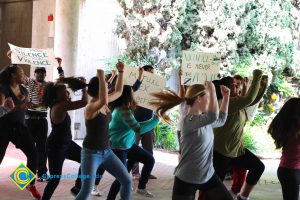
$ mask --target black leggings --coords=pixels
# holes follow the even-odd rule
[[[283,200],[298,200],[299,196],[300,175],[300,170],[298,169],[291,169],[279,167],[277,173],[278,178],[281,184],[283,197]]]
[[[29,132],[28,131],[27,127],[19,123],[8,123],[2,124],[1,122],[0,147],[0,165],[2,162],[9,142],[11,142],[25,154],[27,158],[27,167],[34,173],[36,172],[37,166],[37,150],[35,146],[34,142]],[[33,181],[29,184],[34,185],[35,181],[34,179]]]
[[[246,182],[247,184],[252,185],[256,185],[261,176],[264,171],[265,167],[263,163],[260,160],[260,159],[247,149],[245,149],[245,154],[241,156],[235,158],[227,157],[215,151],[214,150],[213,159],[213,163],[216,173],[220,178],[223,182],[224,181],[227,170],[230,166],[232,166],[249,170],[247,175]]]
[[[214,174],[211,179],[207,182],[203,184],[193,184],[185,182],[181,180],[175,176],[175,177],[172,196],[172,200],[194,200],[196,191],[199,190],[206,193],[206,200],[233,200],[232,196],[231,195],[216,174]]]
[[[47,151],[49,168],[50,176],[50,180],[45,188],[42,199],[47,200],[51,198],[54,192],[60,181],[60,176],[62,173],[63,164],[65,159],[67,159],[75,161],[79,163],[80,163],[81,159],[81,147],[73,141],[72,140],[71,144],[63,146],[64,147],[47,147]],[[76,186],[79,187],[81,186],[81,179],[77,178],[76,182]],[[80,174],[80,168],[78,174],[79,176]],[[55,176],[57,177],[52,177]]]

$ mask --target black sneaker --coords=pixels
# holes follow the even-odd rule
[[[80,191],[81,188],[76,187],[75,185],[74,187],[70,189],[71,193],[75,196],[77,196]]]

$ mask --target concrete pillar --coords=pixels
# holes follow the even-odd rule
[[[55,25],[54,44],[54,48],[55,56],[62,57],[62,65],[66,77],[71,76],[75,76],[76,69],[77,63],[77,54],[78,38],[79,12],[80,0],[56,0],[55,11],[55,16],[54,21]],[[71,119],[72,124],[71,125],[72,134],[74,135],[75,112],[69,112]],[[54,79],[58,77],[56,69],[53,72]],[[71,98],[74,99],[74,94]]]
[[[79,10],[80,0],[56,0],[55,19],[54,18],[55,25],[54,48],[55,55],[61,57],[63,60],[62,65],[66,76],[74,76],[76,71],[77,50],[78,40],[78,32],[79,14]],[[54,77],[57,77],[57,71],[54,72]]]

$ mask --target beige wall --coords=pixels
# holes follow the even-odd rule
[[[0,68],[2,68],[10,63],[6,56],[6,52],[10,49],[7,44],[8,42],[22,47],[31,47],[32,25],[32,15],[33,1],[28,1],[26,2],[19,2],[5,3],[1,4],[1,12],[0,33],[1,31],[0,38],[1,38],[0,43]],[[29,67],[24,67],[28,75]]]
[[[37,1],[33,1],[33,8],[32,29],[32,48],[47,48],[52,46],[50,45],[49,47],[48,40],[49,30],[48,15],[52,14],[54,17],[54,22],[55,20],[55,6],[56,0],[41,0]],[[47,73],[46,80],[48,81],[52,81],[53,79],[53,69],[48,68],[46,69]],[[33,68],[31,71],[31,76],[33,76],[34,70]]]

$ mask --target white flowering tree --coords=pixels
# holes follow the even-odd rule
[[[224,73],[241,72],[248,72],[257,66],[267,71],[273,70],[274,71],[289,68],[297,72],[296,68],[299,67],[299,59],[296,55],[297,46],[299,41],[300,23],[300,5],[299,0],[227,0],[225,1],[213,0],[118,0],[124,12],[116,20],[117,23],[115,33],[126,41],[126,49],[122,57],[132,65],[155,64],[160,71],[164,71],[167,68],[177,68],[180,64],[180,51],[185,49],[200,50],[219,52],[222,57],[222,69]]]

